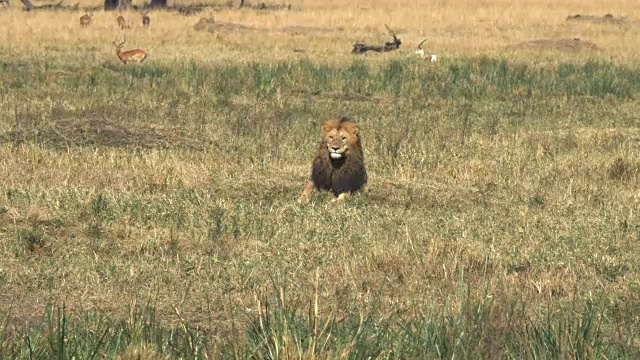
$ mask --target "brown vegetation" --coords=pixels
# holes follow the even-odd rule
[[[566,21],[585,22],[600,24],[623,24],[627,23],[627,19],[624,17],[616,17],[611,14],[607,14],[603,16],[586,15],[580,14],[572,15],[567,16]]]
[[[574,38],[572,39],[541,39],[528,41],[515,44],[508,46],[507,49],[512,50],[526,50],[549,51],[556,51],[568,53],[574,53],[582,51],[599,51],[600,49],[597,45],[589,41],[583,41],[578,38]]]
[[[203,17],[193,26],[194,30],[208,32],[213,33],[222,31],[231,33],[232,32],[236,32],[257,31],[258,29],[254,27],[240,24],[223,22],[216,21],[214,17]],[[268,32],[268,29],[259,29],[263,32]]]

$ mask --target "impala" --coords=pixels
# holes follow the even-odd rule
[[[127,26],[126,22],[123,16],[121,14],[119,17],[118,15],[117,21],[118,25],[120,28],[121,29],[129,28],[129,26]]]
[[[81,16],[80,19],[80,25],[83,27],[89,26],[90,25],[92,21],[92,17],[93,13],[89,14],[90,13],[85,12],[85,15]]]
[[[126,65],[130,62],[137,62],[140,64],[146,59],[147,55],[143,50],[137,49],[132,50],[122,51],[122,47],[126,41],[126,36],[122,43],[116,43],[117,39],[113,43],[116,47],[116,53],[119,59]]]
[[[150,22],[150,18],[148,14],[148,12],[145,12],[141,14],[143,15],[142,18],[143,25],[145,28],[149,28]]]

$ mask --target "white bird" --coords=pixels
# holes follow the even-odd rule
[[[424,39],[418,46],[414,53],[420,56],[421,58],[425,58],[425,53],[421,46],[427,39]],[[431,63],[432,62],[436,62],[437,60],[437,55],[433,54],[432,54],[430,55],[429,55]]]

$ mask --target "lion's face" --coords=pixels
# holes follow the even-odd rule
[[[331,159],[336,160],[344,158],[349,153],[351,149],[355,149],[358,145],[358,128],[355,124],[348,122],[344,123],[340,123],[337,121],[329,121],[322,126],[323,141],[327,148]]]

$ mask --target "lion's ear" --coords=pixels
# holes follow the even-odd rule
[[[357,137],[359,134],[359,127],[355,124],[351,122],[346,122],[348,123],[343,124],[342,128],[347,132]]]

